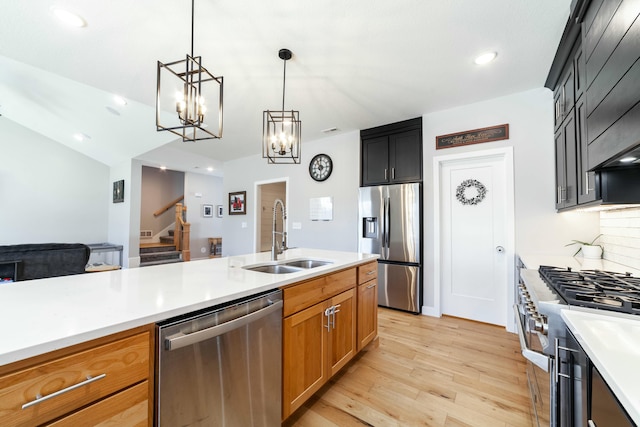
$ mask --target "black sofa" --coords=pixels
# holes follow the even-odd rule
[[[71,275],[84,273],[90,256],[90,248],[86,245],[78,243],[46,243],[42,244],[28,244],[0,246],[0,279],[9,278],[15,281],[20,281],[43,278]]]

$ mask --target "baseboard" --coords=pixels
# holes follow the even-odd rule
[[[422,306],[422,314],[425,315],[433,317],[441,317],[441,313],[434,307],[424,306]]]

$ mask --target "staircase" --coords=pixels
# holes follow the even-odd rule
[[[171,263],[182,262],[181,253],[177,251],[173,241],[173,230],[169,230],[169,236],[160,236],[160,243],[148,243],[140,245],[140,267]]]

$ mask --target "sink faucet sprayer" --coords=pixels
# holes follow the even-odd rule
[[[273,220],[272,239],[271,258],[272,262],[277,260],[277,255],[282,253],[288,249],[286,240],[287,236],[285,229],[286,212],[284,204],[281,199],[276,199],[274,203],[273,210]],[[276,232],[276,211],[278,204],[280,205],[282,214],[282,232]],[[280,248],[276,239],[276,234],[282,234],[282,245]]]

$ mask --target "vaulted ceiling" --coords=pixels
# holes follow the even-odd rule
[[[119,0],[99,1],[65,0],[3,0],[0,23],[0,121],[9,119],[111,166],[133,158],[179,170],[220,166],[225,161],[261,152],[262,110],[281,108],[283,63],[277,56],[279,48],[289,48],[295,56],[287,63],[286,108],[300,110],[304,142],[328,136],[322,130],[335,127],[338,132],[347,132],[420,116],[432,112],[543,86],[569,13],[570,0],[317,0],[195,0],[195,55],[201,55],[203,63],[215,76],[224,76],[224,138],[196,143],[183,143],[167,132],[155,131],[156,63],[180,60],[190,51],[191,7],[190,0]],[[82,28],[66,27],[54,18],[50,6],[60,6],[82,16],[88,24]],[[483,68],[472,63],[475,56],[485,51],[498,51],[498,59]],[[128,100],[124,107],[113,102],[114,93]],[[81,142],[73,138],[77,132],[90,137]]]

